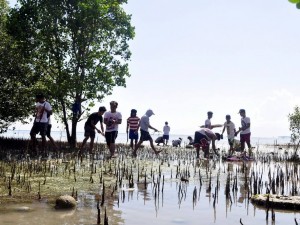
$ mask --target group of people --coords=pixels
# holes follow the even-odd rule
[[[230,115],[226,115],[226,122],[222,125],[212,125],[211,120],[213,113],[209,110],[205,123],[200,130],[196,131],[193,138],[189,136],[189,141],[188,145],[192,146],[196,148],[197,158],[199,158],[200,147],[204,152],[204,157],[208,157],[210,145],[211,144],[214,152],[218,155],[215,145],[215,141],[223,138],[223,133],[226,131],[231,154],[233,151],[234,138],[240,132],[240,136],[241,150],[244,151],[245,147],[245,143],[247,143],[249,151],[251,150],[250,135],[250,118],[246,116],[246,111],[240,108],[239,113],[241,116],[241,126],[237,131],[235,125],[231,120]],[[122,114],[117,111],[118,103],[115,101],[111,101],[109,111],[102,105],[97,112],[90,114],[85,123],[84,130],[84,138],[79,150],[79,154],[83,154],[83,149],[88,139],[90,139],[89,152],[91,155],[93,152],[93,148],[96,132],[104,136],[110,152],[110,157],[116,157],[115,149],[116,149],[115,143],[118,135],[118,127],[122,122]],[[150,117],[155,114],[151,109],[147,110],[145,114],[140,119],[137,115],[137,109],[132,109],[129,117],[127,120],[127,126],[126,128],[127,136],[130,140],[130,146],[133,151],[133,156],[136,156],[138,150],[144,141],[149,141],[151,147],[156,155],[161,152],[155,148],[149,129],[151,129],[158,133],[157,129],[150,125]],[[56,149],[58,149],[51,135],[51,121],[50,117],[52,113],[52,108],[49,102],[47,102],[44,95],[40,94],[36,95],[35,117],[33,126],[30,132],[33,148],[36,149],[36,136],[39,132],[42,138],[42,150],[44,153],[46,138],[47,136]],[[162,141],[163,145],[168,145],[170,129],[168,122],[165,122],[163,129],[163,135],[161,138],[160,142],[156,141],[159,145]],[[180,146],[182,139],[180,138],[177,140],[173,140],[171,144],[175,147]],[[212,129],[223,126],[222,134],[214,133]],[[95,127],[99,121],[100,125],[99,128]],[[140,130],[140,138],[138,133]]]
[[[161,144],[163,144],[163,146],[167,146],[168,144],[169,139],[170,135],[169,136],[170,132],[170,127],[167,121],[166,121],[164,126],[163,129],[163,135],[158,137],[155,141],[155,144],[156,142],[158,146]],[[180,136],[178,139],[174,140],[172,140],[172,146],[175,147],[181,147],[182,138]]]
[[[194,140],[189,136],[190,144],[192,143],[196,149],[197,154],[197,158],[199,158],[199,152],[201,147],[204,152],[204,157],[208,158],[210,142],[212,144],[212,148],[215,153],[218,154],[215,145],[215,141],[222,139],[226,129],[227,133],[228,143],[230,147],[229,154],[233,154],[234,150],[234,141],[236,136],[240,133],[240,149],[243,153],[245,149],[245,142],[248,147],[249,155],[252,155],[251,148],[251,143],[250,139],[251,135],[250,126],[250,118],[246,116],[246,112],[245,109],[239,109],[239,113],[241,117],[241,125],[237,131],[235,125],[231,120],[231,116],[226,114],[226,122],[222,125],[211,125],[211,118],[214,116],[212,111],[207,112],[207,118],[205,121],[205,125],[201,126],[201,129],[195,132]],[[212,129],[218,127],[223,127],[222,134],[212,132]]]

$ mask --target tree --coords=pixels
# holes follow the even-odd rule
[[[33,77],[40,77],[36,85],[51,96],[51,104],[65,126],[68,141],[73,148],[76,144],[76,132],[77,124],[89,111],[94,104],[95,99],[101,101],[105,96],[111,94],[114,86],[126,86],[125,78],[130,76],[127,62],[131,56],[128,43],[134,36],[134,28],[130,25],[131,16],[126,14],[122,7],[127,0],[19,0],[20,7],[14,8],[9,19],[9,33],[17,39],[20,47],[28,59],[30,68],[32,68]],[[68,124],[71,120],[71,130]]]
[[[32,103],[32,98],[30,98],[31,88],[33,80],[29,78],[30,74],[30,70],[24,61],[24,58],[19,50],[18,46],[13,39],[7,32],[7,28],[6,26],[8,15],[10,11],[7,1],[3,0],[0,0],[0,75],[1,73],[0,80],[0,133],[5,132],[10,125],[17,121],[21,121],[25,122],[25,120],[32,111],[31,109]]]
[[[289,2],[296,4],[296,6],[299,10],[300,8],[300,0],[289,0]]]
[[[290,121],[290,126],[289,128],[292,133],[291,136],[291,140],[293,143],[297,143],[296,147],[295,148],[295,153],[296,155],[300,142],[300,110],[299,106],[297,106],[294,108],[294,112],[288,115],[289,123]]]

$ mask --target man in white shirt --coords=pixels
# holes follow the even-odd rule
[[[245,116],[247,115],[246,114],[245,109],[241,109],[240,108],[239,113],[241,117],[241,127],[239,127],[239,129],[236,133],[237,135],[240,131],[240,139],[241,147],[241,151],[244,151],[245,147],[245,141],[248,147],[249,155],[250,157],[252,153],[251,149],[250,136],[251,138],[250,123],[250,118]]]
[[[48,115],[52,115],[52,108],[49,102],[46,101],[44,95],[42,94],[37,94],[36,97],[35,116],[34,123],[30,132],[31,139],[33,151],[37,151],[37,155],[39,155],[39,151],[36,148],[36,142],[37,144],[36,136],[39,132],[42,138],[42,148],[41,150],[44,155],[47,153],[45,151],[46,135],[48,124]]]
[[[111,111],[106,112],[104,115],[104,124],[106,125],[105,136],[107,144],[108,148],[109,146],[110,153],[112,158],[115,157],[115,141],[117,137],[118,133],[118,125],[122,123],[122,117],[121,113],[116,111],[118,104],[116,101],[111,101],[110,103],[110,107]]]
[[[234,139],[236,131],[235,126],[235,124],[231,121],[231,117],[230,115],[226,115],[226,123],[225,121],[223,129],[222,134],[222,136],[226,128],[227,134],[228,142],[230,146],[229,154],[232,154],[233,152]]]
[[[153,115],[154,115],[153,111],[150,109],[146,111],[145,115],[141,117],[140,123],[139,128],[140,126],[140,139],[135,148],[133,152],[133,157],[136,157],[138,148],[140,147],[144,140],[145,141],[149,141],[150,143],[151,148],[152,148],[156,155],[160,153],[161,151],[156,150],[154,144],[153,145],[153,140],[149,132],[149,128],[152,129],[157,132],[158,130],[150,125],[150,121],[149,118]]]
[[[165,122],[165,124],[163,128],[163,135],[164,145],[167,145],[168,144],[170,129],[170,125],[169,127],[168,122]]]
[[[207,113],[208,118],[205,120],[205,128],[212,129],[213,128],[211,124],[211,119],[213,116],[213,112],[209,111]]]

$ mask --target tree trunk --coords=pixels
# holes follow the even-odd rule
[[[74,149],[76,147],[77,143],[77,134],[76,136],[77,126],[78,120],[75,114],[73,114],[72,123],[72,128],[70,141],[69,143],[71,148]]]
[[[296,156],[300,143],[300,138],[295,149],[294,154]]]

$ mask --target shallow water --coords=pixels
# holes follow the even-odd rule
[[[245,187],[245,174],[248,180],[252,173],[261,175],[262,183],[267,182],[269,172],[274,175],[280,169],[287,173],[292,172],[300,174],[299,167],[295,169],[294,164],[281,162],[261,162],[235,163],[209,160],[211,161],[187,159],[179,159],[170,155],[163,160],[146,161],[141,158],[139,162],[140,168],[144,166],[147,173],[147,185],[145,189],[144,178],[139,178],[141,182],[137,183],[136,166],[132,167],[135,175],[134,180],[134,188],[128,188],[128,184],[124,182],[122,186],[110,201],[107,201],[101,209],[101,224],[104,224],[104,210],[107,209],[108,224],[147,225],[154,224],[167,225],[180,224],[184,225],[201,224],[209,225],[239,224],[241,219],[243,224],[295,224],[294,218],[300,221],[299,211],[291,211],[275,210],[275,222],[271,218],[271,210],[266,221],[266,210],[251,203]],[[56,211],[52,205],[44,201],[35,201],[31,204],[3,204],[0,196],[0,224],[30,224],[34,225],[43,224],[47,225],[74,224],[97,224],[96,194],[101,192],[101,184],[98,190],[90,192],[82,191],[78,193],[78,204],[76,210]],[[230,174],[230,198],[226,199],[225,191],[227,178]],[[284,190],[288,194],[292,186],[287,181]],[[180,177],[189,174],[187,182],[181,181]],[[235,176],[237,181],[237,190],[232,189]],[[261,193],[265,193],[267,187],[262,184]],[[176,170],[180,166],[180,173],[176,178]],[[150,175],[150,167],[153,168],[153,176]],[[159,178],[159,171],[162,172]],[[209,190],[210,182],[211,178],[211,186]],[[266,150],[267,152],[273,149]]]

